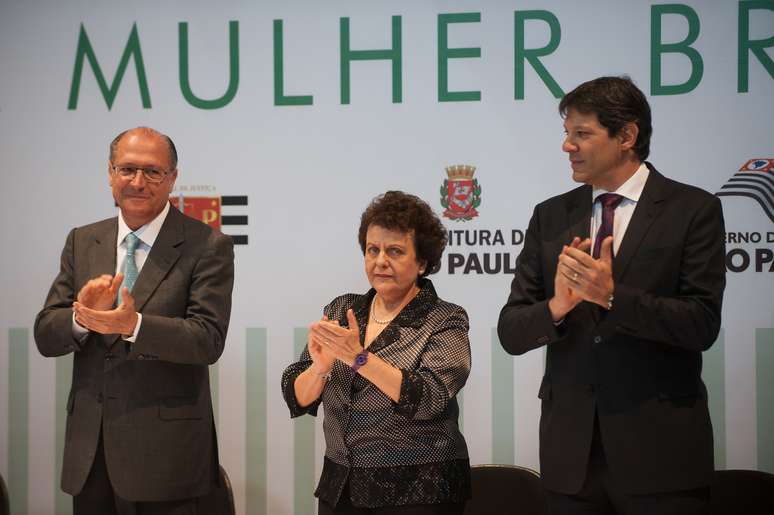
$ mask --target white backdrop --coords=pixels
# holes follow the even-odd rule
[[[248,244],[237,246],[234,304],[226,350],[213,372],[221,457],[234,485],[238,513],[313,514],[312,492],[321,466],[323,447],[319,421],[289,419],[279,388],[280,373],[295,356],[305,327],[320,316],[322,306],[341,292],[367,290],[356,234],[360,214],[372,197],[391,188],[419,194],[441,213],[440,190],[449,164],[473,165],[482,190],[479,216],[470,221],[444,221],[455,236],[446,253],[483,261],[501,253],[512,263],[522,246],[519,238],[536,202],[574,187],[561,145],[563,133],[555,96],[530,61],[520,70],[519,40],[526,49],[549,48],[539,61],[564,92],[599,74],[629,74],[650,98],[654,121],[651,162],[668,176],[716,192],[751,158],[774,158],[771,127],[774,111],[774,2],[692,1],[666,6],[631,0],[531,2],[520,0],[410,2],[406,0],[256,2],[43,0],[23,2],[0,0],[0,155],[2,159],[2,294],[0,316],[0,470],[10,487],[13,513],[70,513],[69,498],[57,491],[70,358],[43,359],[32,342],[32,323],[57,270],[59,254],[69,228],[114,215],[107,179],[107,144],[121,129],[148,124],[172,136],[180,153],[179,193],[213,197],[247,196],[247,205],[223,206],[222,216],[247,216],[247,225],[223,225],[225,233],[247,236]],[[774,311],[771,306],[774,223],[751,197],[723,197],[731,260],[721,339],[705,356],[705,379],[710,389],[718,468],[759,468],[774,473]],[[463,425],[473,463],[508,462],[537,468],[538,387],[544,364],[540,350],[518,358],[506,357],[491,333],[509,290],[509,274],[467,272],[446,264],[433,279],[441,296],[468,308],[474,368],[463,394]],[[394,103],[392,61],[351,61],[350,103],[341,102],[342,19],[348,19],[352,50],[385,50],[399,42],[401,99]],[[448,59],[448,89],[480,92],[480,100],[439,101],[439,20],[448,20],[448,45],[474,57]],[[179,25],[187,22],[190,90],[200,99],[215,100],[227,92],[232,65],[239,64],[234,96],[209,110],[191,104],[181,88]],[[75,75],[81,29],[88,38],[107,86],[118,87],[109,107],[88,57]],[[120,81],[113,82],[134,25],[142,62],[132,53]],[[277,105],[277,61],[282,63],[283,95],[306,96],[305,105]],[[505,244],[485,245],[477,238],[482,230],[502,231]],[[238,29],[235,60],[229,61],[229,27]],[[150,106],[144,106],[140,76],[145,78]],[[760,197],[774,207],[774,190]],[[449,13],[473,13],[457,18],[438,18]]]

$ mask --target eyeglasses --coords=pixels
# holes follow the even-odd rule
[[[169,172],[158,170],[154,168],[145,168],[130,166],[117,166],[113,165],[112,168],[115,173],[124,179],[133,180],[138,172],[142,172],[144,179],[151,183],[159,183],[163,181],[169,173]]]

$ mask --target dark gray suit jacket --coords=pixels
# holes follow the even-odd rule
[[[578,492],[584,483],[596,412],[599,418],[600,433],[607,463],[623,490],[632,493],[651,493],[708,486],[713,474],[713,439],[707,404],[707,391],[701,379],[702,353],[716,340],[720,325],[722,297],[725,285],[724,223],[720,201],[708,192],[667,179],[648,164],[651,171],[614,261],[615,298],[611,312],[584,301],[576,307],[557,328],[553,323],[546,302],[553,296],[558,254],[574,236],[588,237],[592,205],[592,187],[583,186],[539,204],[534,211],[517,264],[509,298],[499,317],[498,332],[502,345],[508,353],[519,354],[547,345],[546,372],[541,386],[540,457],[544,482],[550,490],[571,494]]]
[[[161,501],[205,495],[218,478],[218,458],[207,365],[215,363],[223,351],[230,313],[233,278],[233,246],[230,238],[171,208],[133,288],[137,309],[144,316],[135,343],[124,342],[119,335],[90,334],[80,342],[72,336],[72,303],[85,282],[102,274],[115,274],[116,264],[117,217],[71,230],[62,253],[60,271],[35,322],[35,341],[43,356],[59,356],[74,352],[72,387],[69,396],[62,478],[62,490],[74,495],[81,491],[93,462],[101,429],[104,440],[105,457],[112,486],[120,497],[132,501]]]

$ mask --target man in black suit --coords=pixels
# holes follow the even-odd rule
[[[547,345],[546,371],[541,386],[540,455],[542,472],[552,513],[686,514],[705,513],[713,470],[713,438],[707,403],[707,391],[701,379],[702,353],[712,345],[719,331],[725,276],[724,225],[720,201],[703,190],[667,179],[646,161],[652,129],[650,108],[643,94],[628,78],[603,77],[582,84],[563,98],[559,107],[566,133],[563,150],[568,153],[574,181],[585,185],[537,204],[530,222],[508,300],[499,317],[498,334],[505,351],[516,355]]]
[[[74,496],[74,515],[137,514],[197,514],[200,500],[217,482],[219,467],[207,365],[215,363],[223,351],[230,313],[233,278],[233,246],[230,238],[170,207],[169,199],[177,174],[177,153],[170,138],[150,128],[136,128],[119,134],[111,143],[108,176],[113,196],[120,209],[119,216],[71,230],[62,253],[60,269],[35,324],[35,341],[43,356],[74,354],[72,385],[67,404],[67,420],[62,477],[62,489]]]

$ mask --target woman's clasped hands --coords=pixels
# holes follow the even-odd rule
[[[352,365],[357,354],[363,350],[360,340],[359,326],[353,312],[350,308],[347,312],[348,328],[341,326],[337,320],[329,320],[325,315],[318,321],[310,325],[308,337],[308,350],[313,362],[317,374],[328,374],[337,358],[348,366]]]

